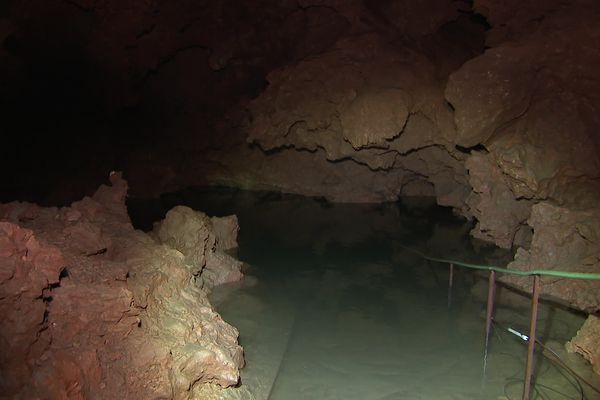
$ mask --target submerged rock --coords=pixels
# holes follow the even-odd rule
[[[110,186],[101,186],[94,195],[61,209],[40,207],[24,203],[12,203],[0,206],[0,279],[2,322],[0,335],[3,351],[0,361],[2,393],[19,398],[124,398],[133,399],[166,398],[180,399],[191,398],[196,387],[205,383],[226,387],[237,384],[244,361],[237,330],[223,321],[212,308],[200,283],[206,281],[213,285],[240,278],[239,262],[220,253],[221,248],[214,244],[221,239],[223,249],[234,248],[238,222],[232,216],[216,222],[220,232],[214,233],[210,217],[189,210],[196,219],[207,224],[183,223],[187,256],[175,248],[185,241],[164,240],[162,244],[132,227],[124,203],[128,186],[119,174],[112,174]],[[230,269],[220,272],[222,266]]]

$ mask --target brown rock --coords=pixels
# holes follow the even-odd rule
[[[566,349],[570,352],[575,352],[580,354],[591,363],[596,373],[600,375],[600,346],[597,345],[600,343],[600,318],[590,315],[585,322],[574,338],[566,344]]]
[[[340,117],[341,126],[345,137],[355,149],[377,145],[385,145],[386,140],[390,140],[399,135],[402,131],[408,117],[408,109],[406,96],[403,91],[389,89],[362,93],[351,101],[342,111]]]
[[[213,231],[216,238],[216,250],[226,251],[238,248],[237,237],[239,229],[238,219],[234,214],[229,216],[221,217],[211,217],[211,222]]]
[[[522,270],[543,269],[547,270],[570,271],[597,273],[600,269],[600,259],[597,252],[600,247],[600,213],[598,209],[578,211],[544,202],[533,205],[528,223],[534,230],[530,250],[519,248],[514,260],[508,267]],[[542,293],[553,297],[567,303],[572,307],[589,312],[594,312],[600,310],[600,282],[593,281],[547,277],[543,278]],[[506,280],[528,290],[531,288],[531,279],[516,277],[507,277]]]
[[[211,225],[210,218],[203,213],[195,211],[188,207],[182,206],[177,206],[169,211],[166,215],[164,220],[157,224],[154,231],[159,241],[181,252],[185,257],[187,263],[200,273],[206,262],[206,254],[215,248],[216,237],[210,233]]]
[[[217,285],[240,280],[242,278],[241,269],[242,263],[221,252],[237,247],[237,237],[238,225],[235,216],[220,218],[210,218],[205,214],[183,206],[177,206],[168,212],[164,220],[155,226],[155,234],[159,241],[181,252],[185,257],[187,262],[202,282],[202,286],[208,290]],[[217,231],[213,226],[214,222],[218,227]]]
[[[470,147],[480,144],[487,144],[500,128],[520,117],[528,110],[534,89],[534,72],[533,59],[535,55],[529,47],[507,47],[488,50],[485,54],[468,62],[450,76],[445,92],[445,96],[455,109],[454,117],[457,129],[456,144],[465,147]]]
[[[506,177],[499,168],[487,154],[475,152],[467,160],[465,165],[469,172],[469,182],[473,189],[467,200],[468,210],[478,221],[471,234],[475,237],[486,241],[490,241],[503,248],[512,248],[516,234],[526,223],[531,211],[532,202],[524,199],[516,199],[514,195],[506,181]]]
[[[219,227],[219,234],[212,232],[212,220],[203,214],[189,210],[194,222],[186,225],[185,217],[180,220],[187,235],[179,241],[173,236],[167,236],[174,244],[183,243],[189,260],[203,261],[198,267],[191,266],[180,252],[160,244],[144,233],[133,231],[124,204],[127,186],[119,174],[111,174],[112,185],[99,187],[94,196],[74,203],[72,207],[59,209],[13,203],[0,207],[0,215],[26,225],[28,230],[9,222],[0,222],[0,310],[2,314],[0,340],[3,350],[0,360],[2,392],[22,398],[125,398],[129,399],[166,398],[189,399],[196,386],[209,382],[224,387],[235,385],[239,379],[239,370],[243,365],[243,352],[237,341],[238,332],[213,311],[205,292],[201,289],[203,268],[207,270],[206,286],[241,278],[238,261],[215,251],[219,239],[224,250],[236,244],[237,218],[229,217],[214,220]],[[176,210],[163,226],[164,232],[172,231],[172,215],[183,215]],[[205,244],[194,252],[192,241]],[[65,272],[59,282],[59,274],[66,263]],[[43,244],[39,238],[52,245]]]
[[[0,222],[0,316],[0,340],[2,351],[0,355],[0,391],[6,395],[14,395],[31,380],[35,361],[45,350],[49,344],[44,331],[48,326],[45,314],[47,310],[47,299],[52,285],[59,281],[59,275],[64,267],[63,257],[59,249],[39,241],[31,230],[25,229],[8,222]]]
[[[289,67],[273,71],[268,77],[270,84],[264,93],[250,103],[251,120],[247,128],[248,140],[267,152],[242,157],[246,162],[240,167],[238,162],[229,163],[229,184],[237,179],[240,186],[259,189],[266,188],[325,197],[335,201],[393,201],[401,194],[436,195],[442,204],[461,207],[467,192],[466,172],[462,166],[463,154],[455,150],[453,142],[455,134],[451,110],[447,107],[432,62],[418,52],[407,49],[399,51],[374,34],[363,34],[338,41],[334,49]],[[414,184],[422,180],[424,185]]]

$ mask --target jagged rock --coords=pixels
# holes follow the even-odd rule
[[[188,207],[182,206],[177,206],[169,211],[165,217],[165,219],[156,225],[154,231],[156,236],[160,242],[181,252],[185,257],[186,262],[199,274],[206,264],[206,253],[214,251],[216,239],[210,232],[211,221],[209,217],[203,213],[195,211]]]
[[[600,269],[599,257],[600,211],[597,206],[600,195],[600,121],[597,110],[600,103],[600,77],[598,70],[600,51],[596,45],[600,30],[593,22],[600,14],[597,3],[584,0],[567,3],[552,0],[539,4],[516,1],[476,0],[475,9],[487,17],[492,26],[486,41],[491,48],[482,55],[467,62],[449,78],[445,94],[455,110],[454,116],[457,128],[457,144],[468,147],[484,144],[487,154],[473,153],[466,162],[473,191],[468,200],[469,210],[479,221],[472,234],[505,247],[518,246],[514,261],[508,267],[523,270],[541,269],[598,273]],[[600,282],[543,277],[542,293],[575,308],[589,312],[597,312],[600,302]],[[592,333],[587,339],[583,349],[571,344],[572,349],[582,352],[589,360],[594,360],[598,337]],[[503,280],[526,290],[531,290],[531,278],[507,276]],[[591,323],[588,319],[585,330],[589,332]],[[573,343],[582,343],[582,339],[574,339]],[[525,219],[533,236],[524,225]]]
[[[599,10],[590,2],[578,1],[568,6],[560,2],[550,1],[538,6],[515,1],[505,2],[484,0],[475,2],[475,8],[492,20],[493,28],[488,34],[488,40],[494,47],[482,55],[466,63],[449,78],[445,96],[455,109],[455,120],[457,127],[457,144],[467,147],[484,144],[489,153],[490,163],[502,173],[503,191],[507,198],[513,196],[513,205],[527,198],[534,201],[550,200],[577,208],[594,207],[600,197],[600,170],[599,141],[600,124],[596,109],[600,101],[600,80],[596,66],[600,64],[600,51],[593,44],[600,33],[597,27],[591,30],[584,27],[598,16]],[[481,225],[496,225],[496,213],[491,212],[487,215],[477,215]],[[484,203],[485,199],[475,199],[470,201]],[[506,245],[510,245],[509,240],[501,239]]]
[[[223,251],[232,250],[238,248],[237,237],[239,226],[237,216],[233,215],[223,217],[211,217],[211,220],[213,232],[216,238],[216,249]]]
[[[535,230],[529,251],[519,247],[513,262],[509,264],[509,268],[521,270],[539,269],[596,273],[600,270],[600,210],[596,209],[578,211],[544,202],[533,205],[528,224]],[[544,277],[542,283],[542,294],[548,295],[567,303],[572,307],[590,312],[600,311],[600,282],[581,280]],[[531,290],[531,279],[511,276],[504,278],[508,282],[512,283],[528,290]]]
[[[0,389],[2,395],[11,396],[17,394],[32,378],[37,360],[45,352],[51,341],[51,336],[47,334],[48,322],[46,315],[51,286],[59,283],[59,275],[64,267],[64,260],[59,249],[39,240],[31,230],[22,228],[10,222],[0,222],[0,316],[0,345],[2,349],[0,356]]]
[[[127,159],[140,193],[155,194],[187,185],[210,183],[324,196],[329,200],[363,202],[394,200],[400,195],[435,195],[440,204],[454,207],[479,222],[472,234],[506,248],[519,246],[513,269],[547,268],[598,271],[596,230],[588,221],[598,221],[600,192],[600,48],[600,2],[592,0],[525,2],[519,0],[421,1],[302,0],[287,2],[267,1],[259,8],[250,3],[166,3],[113,0],[53,2],[30,0],[9,3],[0,17],[0,69],[3,77],[2,106],[4,120],[14,121],[13,138],[23,138],[21,145],[10,148],[4,182],[14,189],[36,194],[72,190],[73,182],[92,184],[88,174],[66,176],[94,153],[101,170]],[[215,231],[212,240],[207,217],[187,228],[190,238],[179,237],[178,224],[165,225],[163,250],[155,251],[155,242],[132,231],[122,199],[126,194],[116,177],[112,186],[65,209],[41,209],[23,203],[1,207],[0,212],[11,223],[32,227],[37,238],[62,249],[69,276],[62,279],[89,285],[111,285],[109,298],[119,311],[124,299],[132,298],[137,308],[155,310],[151,326],[159,327],[170,306],[160,304],[163,295],[181,302],[174,289],[193,280],[206,287],[238,277],[236,262],[221,253],[233,244]],[[548,282],[544,292],[585,310],[593,309],[597,298],[595,286],[583,281]],[[198,359],[180,353],[184,374],[152,379],[152,372],[145,372],[157,393],[175,381],[178,392],[196,377]],[[119,128],[106,137],[104,124],[85,119],[86,127],[58,112],[84,97],[86,85],[94,99],[75,115],[99,114]],[[69,349],[52,361],[76,378],[94,375],[94,356],[88,351],[86,370],[77,370]],[[154,133],[156,137],[135,138],[135,143],[160,143],[159,151],[146,144],[116,155],[116,150],[132,148],[120,129]],[[31,155],[30,132],[57,126],[35,153]],[[163,346],[151,355],[152,365],[175,365]],[[73,141],[90,125],[103,127],[96,141]],[[46,155],[67,160],[68,165],[50,175]],[[198,378],[229,384],[232,369]],[[72,90],[55,106],[45,93],[59,93],[65,86]],[[127,263],[131,248],[140,253],[133,271]],[[15,169],[25,155],[38,165]],[[118,330],[129,328],[136,316],[127,314]],[[221,115],[232,116],[217,130],[215,122]],[[52,90],[39,90],[35,82],[47,82]],[[191,327],[182,322],[182,332],[192,338]],[[237,363],[237,350],[230,350],[231,366]],[[62,142],[86,142],[73,149]],[[163,131],[186,132],[166,138]],[[59,224],[60,236],[52,235],[54,223]],[[528,283],[515,280],[516,284],[527,289]]]
[[[566,347],[569,352],[575,352],[580,354],[591,363],[596,373],[600,375],[600,348],[597,343],[600,343],[600,318],[590,315],[585,322],[574,338],[566,344]]]
[[[402,132],[409,114],[409,110],[406,103],[408,99],[402,90],[387,89],[366,92],[356,96],[348,105],[341,110],[340,117],[341,128],[345,139],[357,150],[363,147],[380,146],[386,146],[386,141],[394,138]]]
[[[119,173],[111,174],[112,185],[99,187],[95,195],[61,209],[38,207],[30,204],[12,203],[0,206],[0,218],[17,222],[27,228],[22,228],[11,222],[0,222],[0,268],[1,309],[4,317],[1,339],[4,351],[1,360],[3,393],[13,394],[20,398],[122,398],[135,399],[160,398],[193,399],[195,387],[208,382],[225,387],[237,384],[244,354],[237,341],[238,332],[214,312],[200,283],[203,277],[178,250],[159,244],[149,236],[132,228],[124,202],[128,186]],[[222,239],[224,248],[231,248],[235,243],[237,220],[231,217],[216,220],[220,230],[218,234],[213,233],[211,219],[203,215],[205,238],[212,238],[211,245],[190,253],[194,260],[210,260],[211,269],[206,278],[212,285],[228,279],[240,279],[239,261],[214,253],[216,237]],[[221,273],[220,266],[229,268]]]
[[[450,76],[445,92],[445,96],[455,109],[454,117],[457,129],[456,144],[465,147],[472,147],[478,144],[487,144],[500,128],[520,117],[526,112],[529,106],[534,88],[534,80],[533,55],[528,47],[508,47],[504,49],[490,49],[485,54],[468,62]]]
[[[490,158],[486,153],[475,152],[467,160],[465,165],[469,172],[469,182],[473,189],[467,200],[468,212],[476,218],[478,222],[471,232],[472,236],[486,241],[490,241],[503,248],[512,248],[515,236],[526,223],[530,213],[532,202],[524,199],[517,199],[506,182],[506,177],[501,170]]]
[[[210,290],[213,286],[240,280],[242,276],[241,271],[242,263],[221,251],[237,247],[237,233],[238,229],[237,220],[234,216],[222,218],[211,218],[201,212],[196,211],[184,206],[177,206],[168,212],[164,220],[155,226],[155,234],[159,241],[182,252],[189,264],[202,281],[202,287]],[[213,226],[215,222],[219,227],[216,232]]]
[[[451,111],[444,101],[433,65],[426,57],[412,50],[396,51],[374,34],[363,34],[339,41],[334,49],[290,67],[274,71],[268,77],[270,84],[266,91],[249,105],[252,116],[248,129],[248,140],[269,153],[263,155],[255,174],[251,173],[253,158],[248,157],[244,174],[250,174],[242,185],[256,188],[270,184],[284,191],[323,196],[333,200],[352,201],[378,201],[393,200],[401,194],[435,194],[444,205],[460,207],[467,193],[466,173],[461,162],[466,156],[453,148],[454,128]],[[316,173],[303,178],[311,169]],[[300,165],[312,166],[301,170]]]
[[[211,252],[207,254],[206,266],[203,271],[202,279],[204,286],[208,289],[215,286],[227,283],[239,281],[242,277],[241,268],[243,264],[229,255],[219,252]]]

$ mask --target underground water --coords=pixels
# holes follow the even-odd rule
[[[173,205],[184,204],[212,215],[237,214],[240,227],[238,256],[246,265],[242,282],[217,287],[210,296],[213,304],[226,321],[238,328],[247,364],[242,371],[241,388],[254,399],[292,400],[309,399],[336,400],[421,400],[509,400],[521,398],[527,346],[518,336],[507,331],[528,332],[530,298],[505,287],[499,286],[492,336],[484,352],[487,275],[460,268],[454,269],[452,291],[448,291],[449,267],[423,260],[404,246],[432,255],[485,264],[506,265],[512,254],[473,240],[469,235],[471,224],[427,199],[415,199],[379,205],[333,204],[317,199],[277,194],[220,189],[186,191],[166,196],[153,203],[130,202],[130,212],[136,226],[147,229]],[[584,320],[583,316],[549,302],[541,302],[537,338],[586,379],[594,380],[591,369],[578,355],[568,354],[563,345],[573,336]],[[596,399],[600,397],[539,351],[536,355],[533,399]]]

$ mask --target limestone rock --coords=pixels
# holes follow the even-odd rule
[[[168,212],[164,220],[157,224],[154,230],[159,241],[181,252],[185,257],[186,262],[192,266],[199,274],[206,263],[206,254],[210,251],[214,251],[216,239],[210,232],[210,218],[203,213],[195,211],[188,207],[182,206],[177,206]]]
[[[155,226],[155,234],[160,242],[180,251],[185,257],[186,261],[201,281],[201,285],[208,290],[217,285],[240,280],[242,276],[241,271],[242,263],[222,252],[237,247],[237,234],[238,228],[236,216],[221,218],[211,218],[201,212],[196,211],[184,206],[177,206],[168,212],[164,220]],[[213,226],[215,222],[219,228],[216,232]]]
[[[237,238],[239,227],[237,216],[233,215],[222,217],[211,217],[212,228],[216,238],[216,250],[226,251],[235,249],[238,247]]]
[[[64,267],[63,257],[59,249],[39,240],[32,230],[22,228],[10,222],[0,222],[0,316],[0,340],[2,351],[0,355],[0,390],[3,395],[16,395],[31,379],[34,372],[36,359],[40,357],[50,344],[51,338],[47,333],[48,323],[46,316],[48,299],[50,298],[51,286],[59,283],[59,275]]]
[[[487,35],[488,51],[467,62],[450,76],[444,94],[455,110],[454,117],[457,129],[456,144],[467,147],[483,145],[487,151],[485,163],[480,155],[473,155],[466,161],[473,192],[468,201],[469,211],[479,220],[474,235],[494,242],[502,247],[523,246],[518,256],[520,265],[524,263],[529,233],[524,225],[530,205],[546,202],[560,206],[560,218],[589,209],[594,220],[600,192],[600,121],[597,110],[600,103],[600,78],[597,67],[600,63],[600,52],[596,44],[600,31],[593,22],[600,14],[597,4],[584,0],[568,4],[552,0],[538,5],[516,1],[479,0],[475,2],[475,9],[487,17],[492,26]],[[533,216],[530,221],[538,221],[538,228],[534,227],[534,240],[539,247],[545,236],[538,232],[541,223]],[[570,233],[574,228],[566,223],[558,228]],[[576,263],[567,263],[564,268],[576,267]],[[589,22],[594,29],[585,28]]]
[[[399,90],[388,89],[363,94],[353,99],[351,103],[341,111],[340,120],[345,139],[356,149],[377,145],[385,145],[386,140],[391,140],[401,133],[408,117],[408,110],[405,94]]]
[[[453,144],[455,133],[451,111],[445,102],[431,61],[418,52],[407,49],[400,53],[375,34],[364,34],[338,41],[334,49],[292,66],[274,71],[268,77],[270,84],[266,91],[248,105],[252,116],[247,129],[249,142],[256,144],[268,154],[261,154],[260,166],[254,174],[247,163],[243,173],[252,175],[244,183],[258,189],[263,182],[284,191],[323,196],[333,200],[352,201],[392,201],[400,194],[436,194],[443,204],[461,207],[467,192],[466,172],[461,162],[465,155],[456,151]],[[422,180],[425,186],[413,184]],[[311,165],[301,169],[300,165]]]
[[[475,237],[486,241],[490,241],[503,248],[512,248],[515,236],[526,223],[530,213],[532,202],[525,199],[517,199],[506,181],[505,176],[500,169],[490,158],[487,154],[475,152],[466,160],[466,167],[469,172],[469,182],[474,190],[467,200],[468,210],[478,221],[471,234]]]
[[[177,219],[185,227],[201,227],[194,231],[193,243],[206,244],[209,240],[211,245],[193,249],[191,241],[179,240],[167,235],[168,241],[188,252],[188,258],[179,251],[156,242],[149,236],[132,228],[124,202],[128,186],[119,174],[111,174],[112,186],[101,186],[94,195],[61,209],[40,207],[22,203],[12,203],[0,206],[0,292],[0,307],[3,317],[0,338],[3,349],[0,364],[3,392],[21,398],[119,398],[136,399],[159,398],[192,399],[197,386],[207,383],[228,387],[237,384],[244,361],[237,330],[223,321],[212,308],[203,289],[201,269],[191,266],[187,261],[210,260],[206,280],[212,285],[231,279],[240,279],[239,261],[220,253],[214,255],[216,238],[222,239],[224,248],[231,248],[235,243],[237,219],[230,217],[216,220],[220,228],[219,234],[213,233],[211,219],[202,214],[188,213],[196,224]],[[173,232],[173,224],[162,224],[166,233]]]
[[[574,210],[543,202],[534,205],[528,223],[534,230],[530,250],[520,248],[509,268],[524,270],[539,269],[596,273],[600,270],[600,213],[599,209],[585,210]],[[575,308],[591,312],[600,310],[600,282],[547,277],[543,278],[542,293],[563,301]],[[531,285],[531,279],[511,276],[503,279],[530,291]]]
[[[455,109],[454,117],[457,129],[456,144],[465,147],[472,147],[481,143],[485,144],[504,126],[524,114],[529,107],[533,90],[533,55],[528,47],[516,48],[511,46],[506,48],[489,50],[483,55],[468,62],[450,76],[445,92],[445,96]]]
[[[600,348],[597,343],[600,343],[600,318],[590,315],[585,322],[574,338],[566,344],[566,347],[569,352],[575,352],[580,354],[591,363],[596,373],[600,375]]]
[[[241,269],[242,265],[241,262],[226,254],[219,252],[210,252],[207,256],[206,265],[202,275],[203,285],[208,289],[221,284],[239,281],[242,277]]]

